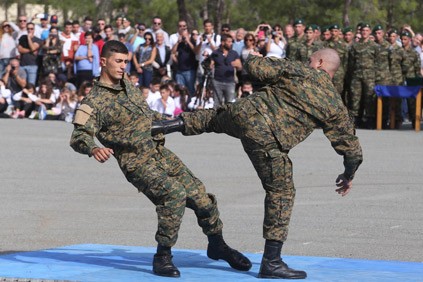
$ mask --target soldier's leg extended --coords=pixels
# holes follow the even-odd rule
[[[176,181],[182,184],[185,189],[186,197],[186,206],[194,211],[199,225],[207,236],[209,241],[207,255],[211,258],[217,260],[222,259],[228,262],[230,266],[238,270],[246,271],[250,269],[252,265],[248,258],[247,258],[237,251],[229,247],[224,241],[222,231],[223,225],[219,217],[219,213],[215,196],[207,193],[204,184],[197,178],[193,174],[176,155],[166,148],[162,148],[161,152],[165,158],[169,161],[167,168],[168,174]]]
[[[241,140],[244,148],[250,159],[260,179],[266,193],[265,200],[265,213],[263,227],[263,236],[266,240],[264,253],[260,269],[259,277],[264,278],[294,278],[301,279],[307,276],[305,272],[292,269],[287,266],[281,259],[281,250],[283,243],[287,237],[289,224],[295,197],[295,190],[292,177],[292,164],[286,152],[281,150],[272,133],[261,116],[257,113],[254,126],[243,128],[242,136]]]

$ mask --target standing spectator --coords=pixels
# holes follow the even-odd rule
[[[156,33],[156,42],[157,54],[155,60],[153,64],[154,69],[153,70],[153,78],[161,79],[163,76],[167,75],[167,64],[169,63],[171,56],[171,51],[169,47],[165,45],[164,41],[164,37],[163,33],[159,31],[159,32]]]
[[[204,70],[202,69],[201,64],[204,60],[206,58],[215,50],[217,50],[221,43],[221,37],[220,35],[215,33],[214,30],[214,26],[211,20],[207,19],[203,22],[204,33],[200,36],[200,41],[197,45],[196,50],[196,54],[198,55],[198,59],[200,63],[199,68],[200,75],[204,75]]]
[[[6,88],[10,89],[13,95],[21,91],[26,86],[27,82],[27,76],[25,71],[21,68],[20,67],[20,63],[18,59],[14,58],[12,58],[9,63],[10,64],[6,66],[4,74],[2,78],[2,79],[6,85]]]
[[[241,52],[240,58],[243,65],[249,54],[254,51],[259,51],[256,47],[256,41],[255,36],[251,33],[247,33],[244,38],[244,46]],[[243,68],[241,72],[241,82],[249,80],[247,71]]]
[[[32,23],[28,23],[27,26],[28,35],[22,35],[19,39],[18,50],[21,55],[21,63],[22,69],[24,69],[27,74],[27,78],[28,82],[35,85],[36,84],[38,67],[37,60],[38,51],[42,45],[42,40],[34,35],[35,30],[35,25]]]
[[[369,24],[363,22],[361,29],[361,40],[351,46],[349,55],[348,72],[351,76],[350,94],[349,103],[349,109],[350,113],[354,119],[356,126],[362,126],[362,117],[364,120],[364,127],[370,129],[375,128],[376,104],[375,105],[376,99],[374,91],[376,67],[376,60],[378,51],[378,47],[375,42],[370,40],[371,29]]]
[[[62,62],[64,65],[64,70],[67,74],[67,78],[70,79],[72,76],[74,64],[74,55],[77,49],[79,44],[79,40],[77,36],[72,32],[73,25],[71,21],[66,21],[64,25],[64,30],[59,33],[59,39],[62,43],[62,47],[61,58]]]
[[[101,36],[101,30],[99,26],[94,26],[92,30],[93,34],[93,40],[94,44],[98,47],[99,51],[100,55],[102,51],[102,48],[105,43],[102,37]]]
[[[157,56],[157,51],[152,33],[146,31],[144,35],[145,44],[140,46],[133,57],[134,66],[136,70],[139,75],[139,84],[142,86],[149,87],[151,81],[153,76],[153,69],[152,64],[155,60],[156,54]]]
[[[14,24],[13,22],[9,22],[14,31],[13,33],[13,37],[15,40],[17,45],[19,43],[19,39],[22,35],[26,35],[27,33],[27,17],[24,15],[20,15],[18,18],[18,25]]]
[[[174,116],[175,108],[175,104],[172,97],[170,96],[171,94],[171,90],[167,84],[164,84],[160,86],[160,90],[161,98],[153,102],[151,109],[165,115],[165,116],[172,117]]]
[[[284,26],[284,34],[288,42],[288,43],[294,38],[295,34],[295,32],[293,26],[290,24],[288,24]]]
[[[235,51],[232,50],[232,45],[233,41],[232,37],[223,34],[222,38],[222,42],[220,48],[214,51],[211,56],[212,64],[214,67],[214,76],[213,80],[214,92],[214,98],[215,108],[221,106],[226,103],[231,103],[235,101],[235,82],[234,78],[235,74],[235,69],[242,70],[242,65],[238,55]]]
[[[162,34],[163,32],[165,45],[170,46],[169,36],[167,32],[164,30],[163,29],[163,25],[162,20],[160,17],[156,16],[152,18],[152,24],[151,28],[147,29],[146,32],[149,32],[153,34],[154,41],[155,39],[155,34],[160,31]]]
[[[196,70],[198,65],[195,54],[195,43],[192,38],[191,39],[188,32],[189,31],[185,30],[179,35],[178,40],[172,49],[172,60],[176,66],[176,73],[175,78],[177,83],[183,85],[187,87],[191,98],[194,96],[195,92]]]
[[[61,70],[61,52],[63,47],[61,41],[59,40],[59,36],[57,27],[51,27],[48,37],[45,42],[43,46],[43,51],[42,65],[43,69],[42,72],[44,76],[51,72],[58,74]]]
[[[90,32],[91,32],[92,28],[93,22],[92,18],[87,16],[87,17],[84,18],[83,26],[82,27],[82,31],[80,34],[79,38],[79,42],[81,45],[85,45],[86,44],[85,39],[85,33]]]
[[[74,72],[76,75],[76,83],[77,89],[81,85],[83,81],[92,81],[94,77],[99,75],[100,62],[99,64],[99,51],[97,46],[93,42],[93,33],[89,31],[84,34],[85,36],[84,41],[87,43],[84,45],[80,45],[75,53]]]
[[[133,58],[133,52],[132,45],[128,42],[127,42],[125,38],[126,38],[125,34],[121,33],[119,33],[118,36],[118,40],[123,43],[127,47],[128,51],[128,62],[126,66],[125,71],[127,74],[131,73],[131,62]],[[137,80],[138,82],[138,77]],[[100,53],[101,55],[101,52]]]
[[[176,45],[180,39],[186,32],[189,29],[185,20],[179,20],[178,23],[177,32],[169,36],[171,37],[169,38],[170,44],[170,48],[173,49],[174,45]]]
[[[43,27],[42,25],[43,30],[40,37],[43,41],[47,39],[49,35],[50,29],[53,27],[59,30],[58,23],[58,16],[56,15],[52,15],[50,18],[50,25],[45,26]],[[47,14],[46,15],[47,17]]]
[[[233,44],[233,50],[235,50],[241,58],[241,53],[244,46],[244,39],[246,32],[244,28],[238,28],[236,31],[235,40]]]
[[[403,31],[401,34],[401,41],[403,46],[404,52],[404,60],[402,65],[403,77],[405,82],[407,79],[412,78],[421,77],[420,67],[421,63],[420,61],[420,57],[417,51],[413,48],[412,43],[412,34],[408,31]],[[416,106],[416,102],[415,104],[416,99],[412,98],[407,99],[408,110],[408,114],[409,118],[412,123],[412,127],[415,128]]]
[[[36,24],[35,27],[35,36],[39,38],[44,41],[45,40],[47,39],[49,33],[50,25],[48,21],[48,14],[42,14],[42,18],[39,18],[40,22],[40,24]],[[37,17],[37,15],[34,15],[31,22],[35,20]]]
[[[221,30],[221,36],[224,35],[231,36],[231,28],[229,24],[228,23],[224,23],[223,25],[222,23]]]
[[[123,17],[123,25],[121,29],[119,29],[119,33],[121,33],[125,34],[125,41],[128,42],[129,42],[132,37],[136,35],[137,31],[131,26],[131,22],[129,18],[127,17]]]
[[[115,30],[115,34],[117,37],[117,35],[122,28],[123,30],[123,17],[125,16],[121,15],[117,15],[115,19],[115,25],[116,25]]]
[[[74,20],[70,22],[71,24],[71,32],[72,34],[76,39],[79,45],[79,40],[82,31],[78,20]],[[66,27],[66,22],[65,24],[65,29]]]
[[[105,28],[106,26],[106,22],[103,18],[99,18],[97,21],[97,25],[100,29],[100,32],[99,33],[103,40],[106,38]]]
[[[12,58],[16,56],[17,49],[17,45],[15,40],[13,39],[12,34],[12,29],[9,23],[5,21],[3,21],[1,26],[0,33],[0,77],[3,76],[6,67],[9,63],[11,59]]]
[[[145,43],[144,34],[146,29],[145,24],[141,23],[139,25],[138,23],[137,30],[138,32],[135,37],[134,35],[131,39],[130,42],[132,44],[132,48],[133,50],[137,50],[139,46],[144,44]]]
[[[111,25],[106,25],[104,29],[105,36],[104,41],[106,42],[112,40],[117,40],[117,36],[115,36],[113,28]]]
[[[283,36],[281,26],[279,25],[275,25],[272,30],[272,31],[268,36],[268,40],[266,46],[266,57],[268,57],[285,58],[286,54],[286,42]]]

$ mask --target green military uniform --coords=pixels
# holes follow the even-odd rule
[[[306,43],[306,39],[304,35],[300,38],[296,36],[292,39],[293,40],[288,41],[287,50],[287,58],[291,59],[292,60],[297,60],[299,56],[298,53],[301,46]]]
[[[313,53],[323,48],[323,44],[320,40],[319,42],[315,40],[313,40],[310,45],[306,39],[299,47],[297,51],[296,58],[297,61],[300,61],[306,63],[308,62],[308,60]],[[306,29],[306,33],[309,29],[314,31],[315,29],[311,26],[307,26]]]
[[[94,141],[94,135],[105,147],[113,149],[115,158],[128,181],[132,183],[139,191],[143,193],[155,204],[158,217],[158,229],[156,235],[156,240],[160,245],[171,247],[176,243],[178,231],[184,214],[185,207],[193,209],[203,230],[206,235],[218,234],[222,229],[222,223],[219,218],[215,197],[210,194],[206,194],[205,187],[182,162],[177,156],[163,146],[164,138],[153,140],[151,136],[151,121],[164,119],[162,115],[150,110],[141,93],[127,80],[122,80],[120,85],[112,86],[96,82],[90,94],[83,100],[81,105],[76,112],[74,123],[75,127],[70,142],[72,148],[77,152],[91,156],[92,149],[98,147]]]
[[[420,57],[416,50],[415,51],[410,45],[409,48],[404,48],[404,58],[402,66],[403,76],[404,82],[408,78],[412,78],[421,77],[420,69],[421,63]],[[414,127],[416,112],[416,101],[413,97],[409,99],[407,99],[408,107],[409,118]]]
[[[289,151],[313,132],[314,128],[320,126],[338,154],[343,155],[345,170],[344,175],[349,179],[353,178],[356,170],[362,161],[362,152],[351,121],[347,111],[333,85],[329,76],[326,72],[314,70],[302,63],[281,59],[250,56],[246,61],[245,68],[252,77],[269,85],[248,97],[216,110],[203,110],[192,113],[183,113],[182,118],[185,124],[184,135],[192,135],[207,132],[225,133],[240,139],[244,148],[256,170],[266,193],[265,202],[265,215],[263,227],[263,235],[266,240],[285,241],[287,237],[289,223],[295,195],[292,173],[292,163],[288,156]]]
[[[352,45],[348,56],[348,70],[347,72],[351,77],[349,104],[349,109],[351,114],[355,119],[356,121],[361,119],[364,110],[364,117],[368,120],[375,120],[376,114],[376,96],[374,92],[376,68],[377,61],[376,63],[377,54],[379,49],[376,43],[370,40],[366,42],[358,42]]]

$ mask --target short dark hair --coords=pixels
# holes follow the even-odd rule
[[[213,22],[209,19],[207,19],[203,21],[203,26],[208,23],[211,23],[213,26]]]
[[[73,24],[73,22],[69,21],[65,21],[64,26],[72,26]]]
[[[108,40],[104,45],[102,49],[101,56],[101,57],[105,57],[107,58],[109,57],[114,53],[128,54],[129,53],[127,47],[121,42],[117,40]]]
[[[233,37],[232,36],[227,34],[223,34],[222,36],[221,34],[221,40],[222,42],[225,41],[230,38],[230,40],[231,38],[233,42]]]

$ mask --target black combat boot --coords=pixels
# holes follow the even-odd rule
[[[173,256],[171,254],[171,248],[158,245],[157,249],[157,253],[154,255],[153,266],[153,271],[156,275],[168,277],[172,277],[176,278],[180,277],[180,273],[176,266],[173,264],[172,260]]]
[[[247,271],[251,269],[252,265],[249,259],[239,252],[229,247],[225,242],[223,238],[222,234],[216,234],[214,235],[209,235],[208,238],[209,242],[207,250],[207,256],[213,260],[217,260],[221,259],[227,261],[232,268],[242,271]]]
[[[179,133],[183,131],[185,127],[182,118],[178,117],[177,118],[170,120],[153,121],[152,124],[151,131],[151,135],[153,136],[161,133],[166,134],[179,131]]]
[[[283,262],[280,256],[283,242],[274,241],[270,240],[266,240],[265,247],[258,278],[271,278],[294,279],[305,279],[307,276],[306,272],[289,268],[286,263]]]

